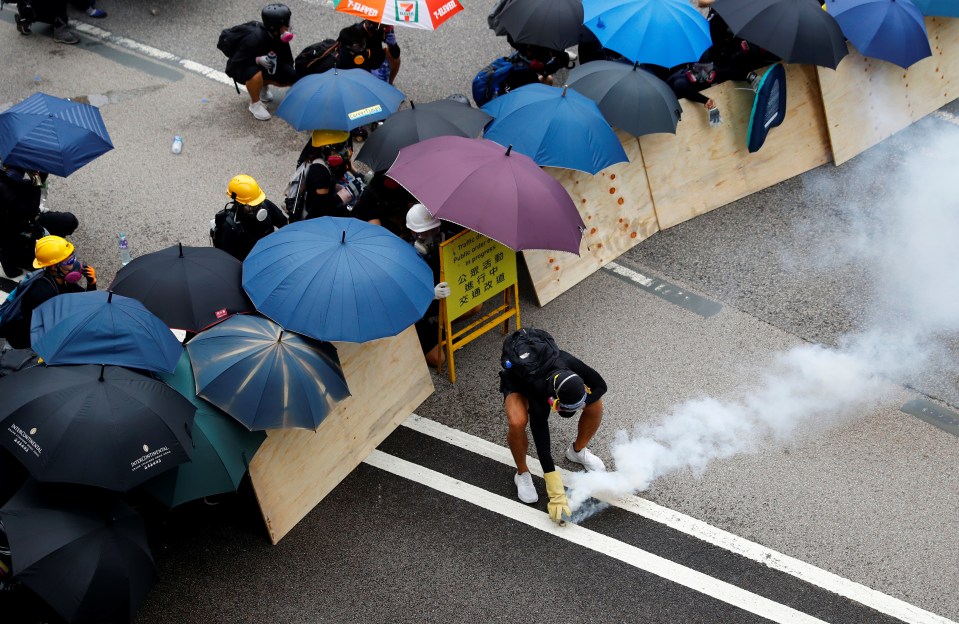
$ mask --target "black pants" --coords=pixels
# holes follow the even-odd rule
[[[18,12],[23,19],[29,23],[38,22],[51,24],[56,27],[62,26],[67,24],[67,0],[18,0],[17,5]]]

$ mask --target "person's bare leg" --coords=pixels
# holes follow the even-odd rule
[[[526,430],[529,418],[528,413],[529,405],[527,399],[520,394],[515,392],[506,396],[504,404],[508,423],[508,430],[507,441],[519,474],[529,471],[526,460],[529,442]]]
[[[245,83],[247,89],[251,100],[251,105],[260,101],[260,93],[264,85],[263,72],[258,72]]]
[[[589,443],[598,430],[602,420],[602,398],[595,402],[586,406],[578,421],[577,433],[577,437],[574,443],[574,451],[578,452],[589,445]]]
[[[428,364],[434,368],[439,368],[446,360],[445,350],[440,347],[440,345],[437,345],[425,354],[425,358]]]

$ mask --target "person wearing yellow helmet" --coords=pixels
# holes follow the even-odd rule
[[[283,212],[267,198],[255,179],[245,174],[240,174],[233,177],[229,182],[226,195],[232,200],[217,213],[212,221],[210,234],[213,245],[229,253],[241,261],[245,259],[257,241],[268,235],[288,222]]]
[[[41,237],[36,243],[33,267],[40,270],[25,278],[16,289],[23,289],[20,301],[20,317],[3,326],[3,336],[12,348],[28,348],[30,344],[30,329],[33,311],[44,302],[60,294],[75,293],[96,290],[97,277],[94,267],[84,264],[78,260],[74,245],[64,238],[52,235]],[[84,279],[86,283],[85,287],[80,284]]]
[[[302,181],[297,191],[303,198],[299,203],[303,209],[303,218],[308,219],[324,216],[350,217],[380,225],[378,214],[355,210],[356,203],[365,185],[352,167],[352,144],[349,132],[337,130],[314,130],[298,161],[298,170],[303,170]],[[298,209],[295,219],[300,218]]]

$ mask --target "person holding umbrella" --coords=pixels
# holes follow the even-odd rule
[[[286,225],[288,221],[282,210],[269,200],[254,178],[245,174],[239,174],[232,178],[228,186],[227,195],[232,201],[216,214],[212,221],[210,235],[214,247],[225,251],[241,261],[245,259],[257,241]]]
[[[229,57],[224,72],[236,82],[245,84],[251,101],[248,109],[257,120],[269,120],[271,115],[264,105],[275,99],[269,85],[289,87],[296,81],[293,56],[289,43],[295,35],[290,31],[291,11],[285,4],[273,3],[264,7],[261,12],[262,22],[251,21],[222,31],[217,47]]]
[[[19,349],[30,347],[31,343],[30,331],[33,311],[44,302],[60,294],[96,291],[96,272],[94,267],[79,262],[73,244],[61,237],[50,235],[37,240],[33,267],[43,271],[35,277],[22,283],[18,288],[24,288],[21,301],[21,318],[12,321],[2,328],[3,335],[11,347]],[[80,281],[86,279],[86,287],[81,287]]]

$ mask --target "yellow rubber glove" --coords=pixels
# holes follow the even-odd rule
[[[559,471],[555,470],[544,475],[547,493],[549,498],[548,507],[548,512],[551,520],[561,525],[565,524],[564,513],[567,518],[571,517],[571,513],[563,484],[562,478]]]

